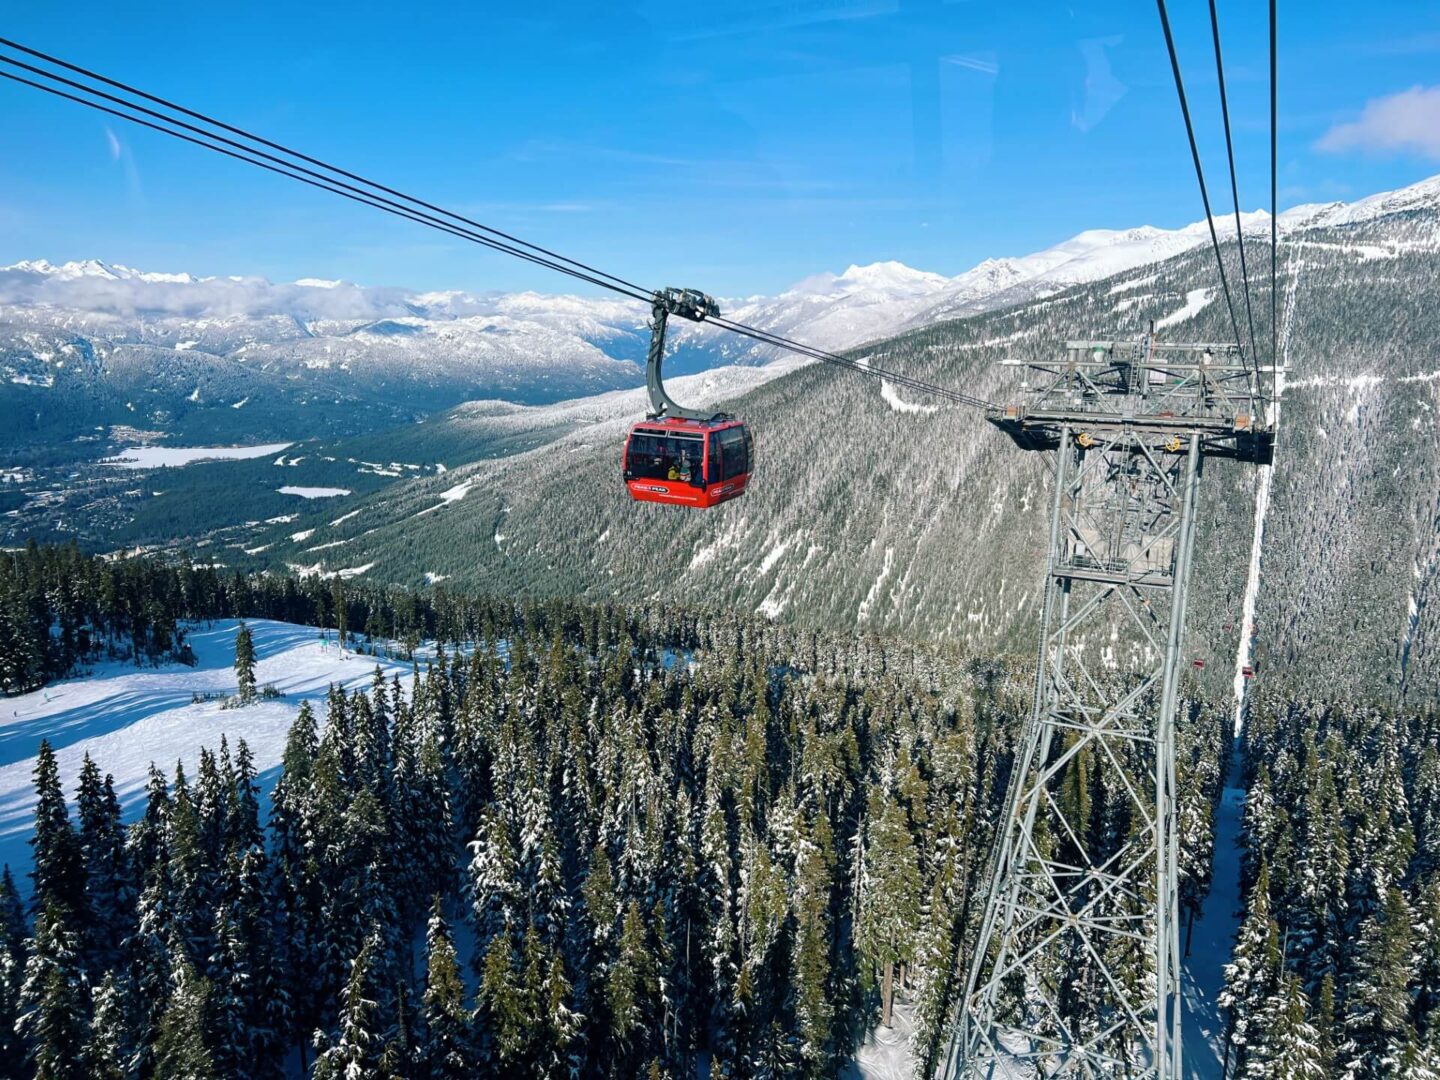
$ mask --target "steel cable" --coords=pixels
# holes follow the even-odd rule
[[[1158,8],[1186,130],[1207,223],[1236,344],[1243,351],[1242,340],[1212,213],[1199,152],[1180,67],[1166,7],[1165,0],[1157,0]]]

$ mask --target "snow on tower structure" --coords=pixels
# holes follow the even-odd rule
[[[1275,442],[1259,372],[1234,344],[1157,344],[1152,335],[1138,342],[1070,341],[1059,363],[1029,363],[1028,399],[987,417],[1025,450],[1056,451],[1037,678],[1031,717],[1021,736],[989,874],[984,915],[942,1075],[989,1080],[1023,1076],[1176,1080],[1182,1075],[1178,897],[1178,838],[1174,732],[1187,595],[1196,528],[1197,489],[1207,457],[1269,463]],[[1108,669],[1101,649],[1119,634],[1136,643],[1143,669],[1120,674]]]

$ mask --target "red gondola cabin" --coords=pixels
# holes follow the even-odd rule
[[[669,418],[641,421],[632,427],[624,449],[623,474],[630,495],[634,500],[707,509],[739,496],[746,490],[752,465],[753,441],[743,422],[727,417],[708,420]]]

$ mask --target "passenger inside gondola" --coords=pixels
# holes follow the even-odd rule
[[[699,483],[701,472],[702,443],[700,439],[641,431],[631,435],[629,471],[635,478],[687,483]]]

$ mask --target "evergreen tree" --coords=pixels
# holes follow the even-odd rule
[[[26,960],[26,946],[27,928],[19,894],[7,864],[0,875],[0,1080],[20,1080],[24,1072],[26,1053],[15,1029],[20,1012],[20,999]]]
[[[112,972],[107,972],[94,994],[94,1006],[88,1041],[85,1052],[85,1061],[94,1080],[129,1080],[132,1056],[131,1005],[126,984]]]
[[[378,933],[372,933],[365,941],[351,966],[350,974],[340,1000],[338,1031],[334,1038],[321,1043],[321,1052],[314,1063],[313,1080],[349,1080],[376,1075],[384,1042],[379,1025],[379,997],[376,987],[377,954],[382,950]]]
[[[880,973],[881,1023],[891,1025],[895,967],[911,959],[915,938],[914,930],[921,922],[922,883],[914,841],[903,807],[882,784],[872,789],[858,864],[859,918],[855,936],[871,980]]]
[[[481,1038],[481,1052],[498,1076],[518,1067],[527,1044],[532,1017],[528,1015],[516,967],[513,928],[507,926],[493,936],[483,957],[478,992],[477,1024]]]
[[[34,1080],[81,1080],[89,1074],[84,1052],[88,1040],[89,990],[81,962],[79,938],[66,925],[66,910],[58,901],[50,900],[37,916],[34,942],[27,962],[16,1029],[30,1050]]]
[[[176,949],[177,957],[174,966],[170,996],[160,1020],[154,1050],[155,1061],[154,1080],[221,1080],[224,1075],[215,1064],[207,1037],[207,1015],[211,989],[208,981],[197,974],[188,960]]]
[[[130,933],[133,910],[132,877],[128,862],[120,808],[112,777],[101,779],[99,770],[88,754],[84,756],[77,794],[78,840],[87,894],[86,905],[90,915],[85,942],[86,963],[97,969],[108,969],[119,961],[119,946]]]
[[[1343,1022],[1345,1039],[1339,1051],[1341,1069],[1346,1080],[1376,1080],[1387,1075],[1406,1045],[1414,1041],[1415,1033],[1410,1020],[1411,1002],[1409,987],[1412,959],[1410,913],[1400,888],[1392,886],[1385,893],[1381,909],[1363,923],[1355,949],[1355,974],[1347,993]]]
[[[1279,992],[1271,996],[1255,1016],[1242,1075],[1247,1080],[1326,1080],[1331,1074],[1320,1034],[1307,1015],[1308,1003],[1296,975],[1285,976]]]
[[[469,1021],[464,1004],[465,993],[454,949],[442,911],[441,900],[437,894],[434,901],[427,930],[427,963],[425,989],[423,999],[423,1038],[420,1055],[429,1080],[468,1080],[473,1071],[473,1048]]]
[[[242,704],[247,704],[253,701],[256,695],[256,677],[255,673],[256,657],[252,634],[248,626],[242,621],[239,625],[236,635],[234,668],[237,678],[237,697]]]
[[[1229,1013],[1228,1035],[1230,1044],[1235,1048],[1237,1068],[1242,1068],[1256,1018],[1266,1002],[1275,994],[1279,986],[1281,960],[1277,926],[1270,913],[1270,878],[1268,865],[1262,862],[1250,895],[1246,913],[1238,932],[1231,960],[1224,968],[1225,985],[1218,998],[1219,1005]]]
[[[84,866],[79,840],[72,825],[60,781],[57,761],[48,740],[41,740],[34,773],[37,800],[34,831],[31,839],[34,855],[32,910],[38,912],[53,904],[63,909],[68,920],[78,926],[84,924],[86,912]]]

